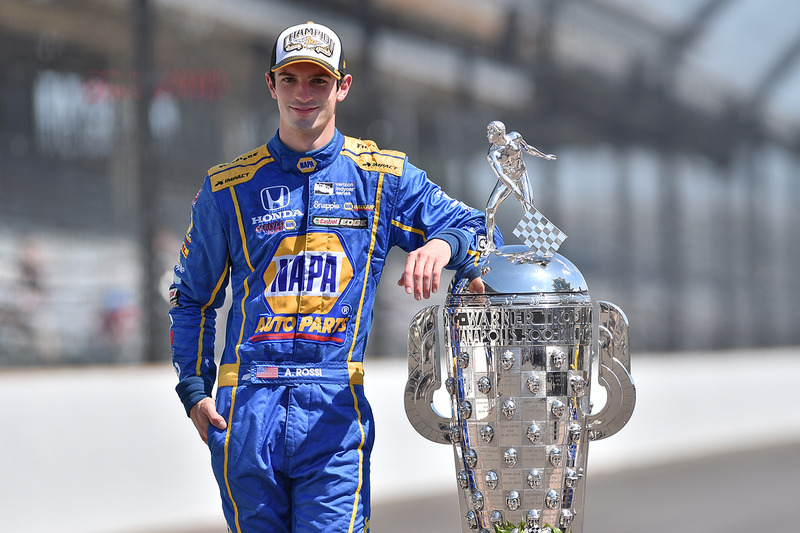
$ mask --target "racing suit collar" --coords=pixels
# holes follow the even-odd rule
[[[278,131],[268,143],[268,150],[283,171],[301,174],[310,174],[330,165],[339,154],[344,144],[344,136],[336,129],[331,141],[325,146],[317,150],[306,152],[296,152],[287,147],[280,139]]]

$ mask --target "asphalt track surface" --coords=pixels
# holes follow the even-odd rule
[[[772,532],[791,533],[800,531],[800,442],[760,448],[630,470],[587,477],[586,500],[583,533],[739,533]],[[436,496],[380,503],[373,506],[371,533],[461,533],[455,484],[452,492]],[[193,529],[192,533],[223,533],[218,527],[202,530]],[[191,533],[173,530],[157,533]]]
[[[588,464],[584,533],[659,532],[706,533],[797,533],[800,508],[800,412],[797,408],[797,379],[800,374],[800,347],[757,349],[715,353],[653,354],[636,359],[633,371],[637,386],[636,412],[620,434],[591,444]],[[0,370],[0,404],[7,408],[6,433],[0,441],[0,533],[224,533],[218,489],[211,474],[208,452],[177,401],[174,393],[175,377],[167,363],[151,366]],[[427,442],[407,422],[401,401],[407,373],[404,360],[375,360],[370,366],[367,394],[376,417],[376,443],[371,460],[373,508],[372,533],[417,532],[460,533],[461,514],[457,506],[451,447]]]

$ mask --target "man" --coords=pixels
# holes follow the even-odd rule
[[[176,389],[202,439],[208,443],[229,529],[234,532],[360,532],[369,530],[369,459],[373,441],[373,418],[363,392],[363,354],[371,321],[374,295],[389,248],[396,245],[410,253],[399,284],[418,300],[438,290],[442,268],[465,269],[476,264],[485,224],[481,213],[449,198],[400,152],[381,150],[373,143],[343,136],[335,127],[336,104],[345,100],[353,80],[346,71],[340,40],[330,28],[309,22],[288,28],[276,40],[266,81],[280,112],[279,131],[267,144],[210,170],[193,204],[192,217],[176,266],[170,311],[173,361],[180,380]],[[215,309],[222,305],[225,285],[232,285],[232,306],[227,318],[227,336],[218,375],[214,357]],[[471,288],[481,291],[480,278],[471,282]],[[216,402],[210,397],[217,376]]]

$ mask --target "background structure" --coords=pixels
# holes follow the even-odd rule
[[[583,271],[594,295],[620,303],[634,325],[634,351],[800,344],[797,265],[800,260],[798,159],[800,112],[800,34],[794,22],[800,8],[785,0],[291,0],[232,0],[223,4],[204,0],[5,0],[0,7],[0,365],[160,361],[168,357],[164,291],[188,218],[190,203],[207,169],[267,141],[277,127],[277,113],[262,78],[275,34],[286,25],[311,18],[340,31],[356,85],[341,109],[341,130],[407,153],[452,195],[482,209],[495,180],[485,159],[487,122],[498,118],[544,151],[558,154],[558,162],[527,161],[537,206],[570,236],[561,251]],[[405,332],[393,326],[411,316],[417,304],[395,289],[391,278],[379,295],[371,352],[383,357],[404,354]],[[519,213],[504,205],[500,226],[509,241]],[[386,276],[395,279],[402,252],[398,252]]]
[[[617,302],[630,318],[637,407],[629,425],[612,438],[592,445],[586,515],[587,533],[691,530],[709,533],[796,528],[800,427],[794,391],[800,370],[800,209],[800,3],[790,0],[1,0],[0,5],[0,403],[7,413],[0,442],[0,530],[33,533],[202,533],[225,530],[207,455],[171,388],[166,291],[194,198],[208,169],[264,143],[274,134],[279,119],[263,78],[274,38],[283,27],[310,19],[333,26],[341,34],[355,85],[340,110],[340,130],[405,152],[452,196],[482,209],[495,182],[487,161],[486,124],[499,119],[558,161],[527,160],[537,207],[570,236],[560,250],[584,273],[593,297]],[[449,450],[416,436],[402,413],[407,328],[420,305],[395,286],[405,257],[394,251],[378,295],[365,384],[378,426],[373,462],[373,533],[459,530]],[[520,212],[506,201],[498,223],[509,242]]]

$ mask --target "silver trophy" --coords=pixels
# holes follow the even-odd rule
[[[438,315],[440,306],[426,307],[413,318],[408,335],[409,373],[405,393],[405,408],[409,420],[418,433],[434,442],[453,444],[463,532],[495,532],[495,526],[519,528],[520,533],[546,532],[549,526],[577,533],[581,532],[588,442],[603,439],[619,431],[628,421],[635,406],[635,390],[630,373],[627,317],[611,302],[592,302],[583,276],[571,262],[555,252],[566,236],[534,208],[521,152],[553,160],[525,143],[516,131],[507,135],[501,122],[489,124],[490,160],[499,180],[487,206],[488,236],[494,226],[494,214],[500,202],[512,193],[523,203],[525,214],[514,232],[526,245],[490,246],[482,256],[481,273],[486,293],[469,293],[467,279],[454,279],[446,299],[443,313],[448,375],[446,382],[452,414],[444,417],[433,405],[433,395],[441,386]],[[598,381],[607,391],[607,399],[601,411],[593,414],[590,396],[593,355],[599,352]]]

